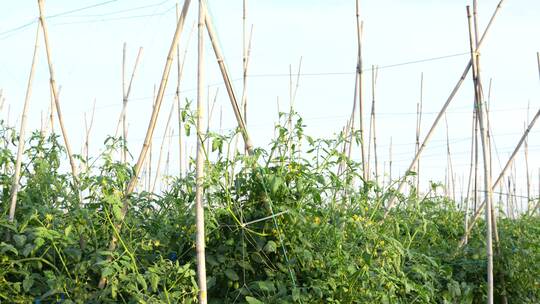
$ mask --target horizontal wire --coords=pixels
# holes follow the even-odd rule
[[[47,16],[45,17],[49,19],[67,15],[68,14],[81,11],[90,9],[116,2],[120,0],[109,0],[107,1],[106,1],[91,5],[71,10],[66,11],[59,13]],[[37,22],[38,18],[34,18],[33,20],[29,22],[13,28],[0,33],[0,36],[6,35],[10,33],[12,33],[16,31],[19,31]]]

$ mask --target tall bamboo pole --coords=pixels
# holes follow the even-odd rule
[[[372,66],[371,71],[371,79],[372,99],[370,115],[369,137],[368,142],[368,154],[367,169],[370,174],[371,171],[369,167],[371,163],[371,144],[373,141],[374,164],[374,168],[375,180],[378,184],[378,164],[377,153],[376,140],[375,105],[375,99],[376,101],[375,92],[376,82],[378,70],[375,66]]]
[[[126,85],[125,83],[126,79],[125,74],[126,58],[126,54],[127,44],[125,41],[123,45],[122,60],[122,94],[123,100],[122,105],[127,102],[126,95]],[[126,115],[124,112],[121,117],[122,125],[123,133],[122,131],[124,141],[126,141],[127,140],[125,136],[126,130]],[[123,163],[127,163],[127,150],[125,146],[122,148],[121,159]]]
[[[393,164],[392,155],[392,137],[390,137],[389,155],[389,185],[391,185],[392,181],[392,162]]]
[[[172,118],[176,102],[176,98],[172,103],[166,123],[163,137],[159,152],[155,175],[152,185],[150,189],[150,193],[154,193],[157,182],[159,180],[160,176],[160,171],[163,154],[165,143],[167,139],[167,134],[169,133],[170,125]]]
[[[116,126],[115,133],[115,137],[117,137],[120,129],[120,125],[122,125],[122,133],[124,137],[124,141],[127,133],[125,120],[126,120],[127,105],[131,91],[132,85],[143,50],[144,48],[140,47],[135,61],[128,86],[125,89],[125,82],[123,88],[123,96],[122,109]],[[123,61],[125,65],[125,58],[124,57]],[[123,70],[123,76],[124,74],[124,68]]]
[[[419,158],[440,120],[443,114],[446,110],[450,103],[453,99],[460,87],[464,81],[468,73],[472,66],[472,60],[470,59],[461,76],[446,101],[436,118],[427,134],[422,143],[419,149],[408,168],[406,172],[410,172]],[[488,33],[490,28],[505,0],[500,0],[486,27],[483,34],[480,39],[476,48],[478,51]],[[395,205],[396,201],[396,196],[394,195],[389,199],[389,203],[384,217],[388,216],[390,209]],[[396,192],[400,192],[406,184],[406,180],[404,178],[400,183]]]
[[[10,199],[9,221],[14,222],[19,185],[20,174],[25,141],[27,114],[28,111],[30,98],[32,93],[32,85],[34,77],[38,51],[39,47],[39,33],[42,24],[38,23],[36,35],[33,55],[31,67],[29,75],[26,93],[20,125],[17,154],[15,167],[15,171],[13,176]]]
[[[367,171],[365,150],[364,135],[363,100],[363,72],[362,49],[362,45],[363,23],[360,19],[360,11],[359,0],[356,0],[356,22],[357,44],[357,57],[356,76],[355,91],[355,95],[358,99],[359,123],[359,131],[360,143],[361,157],[364,182],[369,179],[369,175]]]
[[[249,154],[253,154],[253,145],[249,136],[244,119],[238,104],[237,100],[228,71],[224,62],[224,59],[221,48],[218,41],[217,35],[212,22],[210,15],[206,13],[207,9],[206,0],[201,0],[201,5],[205,13],[205,23],[208,34],[210,38],[217,62],[219,66],[230,101],[239,127],[245,143],[245,147]]]
[[[485,216],[486,220],[486,243],[487,265],[487,284],[488,288],[487,293],[487,304],[493,304],[494,298],[493,258],[493,246],[492,242],[493,238],[492,225],[492,189],[490,163],[491,163],[489,147],[487,140],[487,132],[483,112],[483,100],[479,77],[479,72],[477,63],[479,55],[478,55],[474,41],[474,36],[471,18],[470,7],[467,5],[467,14],[469,29],[469,34],[471,58],[473,67],[472,70],[475,89],[475,99],[476,109],[480,126],[480,131],[482,146],[484,169],[484,189],[488,189],[485,194],[486,208]]]
[[[451,155],[449,136],[449,131],[447,117],[445,113],[446,140],[447,148],[447,155],[448,177],[448,190],[452,194],[451,198],[455,203],[455,183],[453,165]]]
[[[202,0],[199,0],[198,39],[198,62],[197,85],[197,144],[196,167],[196,202],[195,206],[196,210],[196,247],[197,273],[199,292],[199,303],[203,304],[207,303],[206,269],[205,260],[205,230],[204,217],[203,194],[204,166],[204,126],[204,84],[204,31],[206,11]]]
[[[419,101],[417,104],[416,126],[415,149],[415,153],[418,153],[420,146],[420,137],[421,127],[422,113],[423,101],[424,75],[422,71],[420,82],[420,96]],[[420,182],[420,158],[418,158],[414,168],[416,172],[416,194],[417,200],[419,196]]]
[[[167,57],[160,85],[149,123],[142,149],[134,168],[134,173],[125,190],[125,195],[119,223],[116,226],[116,230],[120,231],[122,221],[125,217],[129,208],[129,197],[137,185],[139,176],[147,155],[149,146],[153,135],[159,112],[165,91],[177,46],[182,32],[190,2],[190,0],[185,0],[180,19],[177,24],[176,30]],[[118,240],[116,236],[113,236],[109,245],[109,250],[114,252]],[[107,282],[105,277],[102,277],[98,285],[100,289],[104,288]],[[108,261],[112,260],[109,256]]]
[[[180,49],[177,45],[176,55],[177,61],[177,83],[176,90],[175,95],[176,93],[176,99],[178,103],[177,108],[178,112],[177,114],[179,138],[178,139],[178,145],[179,151],[178,155],[179,159],[179,177],[183,176],[183,139],[182,116],[182,109],[181,105],[182,103],[180,97],[180,91],[181,79],[183,67],[185,60],[181,62],[180,57]],[[176,4],[176,18],[178,23],[179,15],[179,11],[178,4]],[[187,53],[187,47],[186,47],[184,55]]]
[[[87,125],[86,131],[85,132],[84,151],[83,156],[84,154],[85,160],[87,166],[89,162],[89,149],[90,133],[93,125],[95,114],[96,99],[94,99],[90,123],[89,126],[86,121],[86,114],[85,117],[85,125]]]
[[[57,88],[56,83],[49,42],[48,29],[47,24],[45,20],[44,5],[44,0],[38,0],[39,12],[39,20],[41,24],[43,33],[46,52],[48,64],[50,77],[50,83],[54,98],[56,110],[66,149],[70,163],[73,177],[75,183],[77,189],[78,187],[78,174],[69,139],[67,135],[67,131],[64,125]]]
[[[182,114],[181,89],[181,82],[184,68],[189,47],[193,33],[195,28],[195,24],[193,24],[185,46],[182,58],[181,60],[180,55],[180,49],[177,45],[176,55],[177,59],[177,76],[176,93],[178,116],[178,120],[179,136],[178,140],[179,154],[179,176],[182,177],[186,166],[183,166],[183,160],[185,155],[183,140]],[[176,9],[177,21],[181,17],[177,5]]]
[[[530,197],[531,193],[531,188],[529,171],[529,167],[528,150],[528,139],[526,139],[524,145],[524,152],[525,164],[526,180],[527,206],[529,206]],[[524,129],[526,128],[526,124],[524,124]]]

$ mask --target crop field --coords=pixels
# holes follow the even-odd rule
[[[55,18],[91,10],[116,1],[106,1],[49,15],[45,12],[50,1],[37,0],[35,21],[0,33],[0,42],[25,27],[37,27],[24,101],[9,101],[8,87],[0,90],[0,303],[446,303],[540,303],[540,201],[534,183],[538,156],[534,155],[535,125],[540,113],[532,111],[518,135],[512,137],[510,154],[498,153],[491,106],[491,82],[482,77],[480,47],[504,6],[498,1],[484,28],[478,25],[476,0],[462,12],[466,27],[465,69],[439,111],[422,118],[422,97],[417,104],[411,138],[416,138],[404,166],[393,164],[391,138],[388,158],[380,153],[375,92],[378,67],[363,67],[363,11],[358,0],[352,2],[355,71],[350,92],[352,104],[337,131],[328,136],[313,132],[297,107],[302,58],[295,75],[289,65],[288,106],[279,105],[270,138],[253,137],[251,116],[259,100],[247,98],[252,38],[246,19],[250,11],[242,0],[242,28],[241,87],[231,75],[213,18],[219,13],[210,9],[216,1],[181,1],[170,8],[176,8],[175,30],[154,39],[167,39],[167,49],[162,49],[159,81],[154,87],[151,108],[141,110],[130,96],[132,87],[144,85],[137,82],[141,47],[128,74],[126,70],[127,46],[123,44],[122,61],[121,97],[110,120],[95,115],[96,103],[76,131],[72,111],[62,111],[70,101],[62,98],[54,57]],[[446,111],[459,90],[469,91],[467,112],[466,171],[460,181],[454,166]],[[421,156],[443,118],[446,125],[443,154],[445,181],[438,181]],[[32,93],[37,73],[46,74],[46,91],[47,109],[36,127]],[[206,71],[213,67],[224,91],[227,110],[218,112]],[[185,77],[196,83],[195,96],[186,95],[181,83]],[[92,137],[92,129],[107,125],[107,135],[102,143]],[[516,163],[522,155],[527,181],[517,177]],[[540,77],[540,54],[535,52],[530,63]],[[233,121],[233,128],[222,127],[223,114]],[[20,103],[20,113],[11,113],[8,103]],[[192,76],[183,70],[188,61],[194,63]],[[196,54],[188,53],[190,40],[196,44]],[[197,21],[189,33],[188,16]],[[392,131],[398,140],[402,133],[397,128]],[[83,140],[69,140],[81,132]],[[127,13],[145,7],[127,7]],[[132,133],[143,125],[142,134]],[[523,185],[526,194],[515,191]],[[130,121],[130,115],[144,118]],[[419,63],[405,62],[394,66]]]

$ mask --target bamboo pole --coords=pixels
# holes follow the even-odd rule
[[[421,127],[422,113],[423,101],[424,75],[422,71],[420,82],[420,98],[417,104],[416,126],[415,147],[415,153],[418,153],[420,146],[420,137]],[[417,200],[419,196],[420,182],[420,159],[419,157],[413,169],[416,171],[416,194]]]
[[[461,76],[446,101],[436,118],[427,134],[422,143],[419,149],[408,168],[406,172],[410,172],[422,153],[426,146],[426,145],[438,124],[443,114],[455,96],[460,87],[464,81],[468,73],[472,66],[472,60],[470,59]],[[500,0],[486,27],[483,34],[478,42],[476,49],[478,51],[488,33],[490,28],[505,0]],[[389,212],[396,202],[396,196],[392,195],[389,200],[389,203],[386,211],[384,217],[388,216]],[[400,183],[398,187],[397,192],[401,192],[406,183],[404,178]]]
[[[51,134],[54,134],[54,122],[55,108],[55,104],[54,100],[55,100],[52,88],[52,85],[50,88],[50,110],[49,117],[51,132]],[[59,95],[60,93],[60,88],[58,93]]]
[[[156,97],[155,105],[152,112],[142,149],[134,168],[134,173],[125,190],[125,195],[119,221],[116,225],[116,230],[120,231],[122,222],[126,215],[130,206],[129,201],[129,197],[137,185],[139,176],[147,155],[149,146],[153,135],[165,91],[177,46],[182,32],[190,2],[190,0],[185,0],[180,19],[177,24],[176,30],[168,53],[158,93]],[[118,240],[116,236],[113,236],[109,245],[109,251],[114,251]],[[105,277],[101,277],[98,286],[101,289],[105,287],[107,281]],[[110,261],[111,257],[107,259]]]
[[[176,102],[176,100],[173,100],[166,123],[164,133],[160,147],[157,165],[154,179],[152,185],[150,189],[150,193],[154,193],[157,182],[159,180],[160,176],[160,170],[165,142],[166,141],[168,132],[169,132],[170,124],[174,110]]]
[[[376,135],[376,125],[375,118],[376,120],[375,107],[375,103],[376,97],[375,90],[377,78],[378,70],[374,65],[371,69],[372,74],[371,81],[372,96],[372,100],[370,118],[370,127],[368,143],[368,162],[367,164],[368,168],[368,172],[370,172],[369,165],[370,167],[371,151],[371,143],[373,142],[374,166],[375,181],[378,185],[378,160],[377,156]]]
[[[125,124],[126,119],[127,105],[131,91],[132,85],[137,69],[138,65],[140,61],[140,57],[142,56],[143,49],[144,48],[140,47],[137,55],[131,75],[129,83],[126,90],[124,80],[123,91],[123,98],[122,109],[116,126],[115,133],[115,137],[117,137],[121,126],[122,125],[124,140],[126,140],[125,136],[127,132]],[[124,56],[123,65],[125,65],[125,55]],[[124,54],[125,54],[125,43],[124,45]],[[124,74],[124,68],[123,70],[123,76]]]
[[[471,130],[472,131],[471,142],[470,164],[469,173],[469,177],[467,185],[467,192],[465,200],[464,219],[464,227],[466,231],[468,225],[471,194],[471,189],[473,181],[473,170],[475,162],[476,132],[476,124],[477,126],[476,117],[476,112],[473,105],[473,114]],[[466,244],[468,241],[468,237],[464,239]],[[473,191],[476,191],[476,185],[474,185]],[[476,205],[474,205],[474,209],[476,212]],[[476,197],[476,193],[472,194]]]
[[[179,177],[181,178],[183,175],[183,138],[182,115],[182,109],[181,104],[182,104],[180,96],[180,90],[182,73],[185,60],[180,61],[180,49],[177,45],[176,55],[177,61],[177,81],[176,90],[175,95],[176,93],[176,99],[178,103],[177,108],[178,112],[177,114],[179,137],[178,141],[179,155],[178,153],[179,159]],[[176,5],[176,15],[177,23],[180,16],[179,11],[178,2]],[[187,49],[187,45],[184,54],[184,60],[187,53],[188,47]]]
[[[122,95],[123,99],[122,106],[122,111],[124,106],[125,105],[123,104],[127,102],[126,95],[125,73],[126,59],[126,52],[127,44],[125,41],[123,45],[122,60]],[[122,126],[123,132],[122,132],[124,140],[125,141],[127,140],[125,136],[126,122],[126,115],[125,113],[121,116]],[[127,153],[126,148],[125,146],[122,150],[122,155],[121,159],[123,163],[127,163]]]
[[[445,121],[446,133],[447,155],[448,177],[449,177],[448,181],[449,183],[448,185],[449,189],[448,189],[452,195],[451,197],[454,203],[456,199],[455,194],[455,183],[453,165],[451,155],[449,136],[449,131],[447,117],[445,113]]]
[[[363,23],[360,19],[360,11],[359,0],[356,0],[356,23],[357,45],[357,60],[356,73],[355,94],[355,98],[357,95],[358,101],[359,123],[360,151],[362,164],[363,176],[365,182],[369,179],[369,175],[366,169],[366,163],[365,146],[364,139],[363,96],[363,71],[362,48]]]
[[[203,304],[207,303],[206,269],[205,256],[205,228],[204,217],[203,194],[204,168],[204,126],[204,88],[204,31],[206,11],[203,0],[199,0],[198,44],[198,62],[197,85],[197,144],[196,167],[196,195],[195,199],[196,217],[196,253],[198,286],[199,288],[199,303]]]
[[[178,114],[178,119],[179,137],[178,141],[179,147],[179,176],[182,177],[185,168],[183,165],[184,152],[183,141],[182,123],[181,92],[181,82],[184,68],[189,47],[192,36],[195,26],[193,26],[188,37],[184,51],[183,56],[181,61],[180,56],[180,49],[177,45],[176,55],[177,59],[177,76],[176,95]],[[180,16],[177,5],[176,11],[177,19],[179,21]]]
[[[95,114],[96,99],[94,99],[91,118],[90,123],[86,128],[85,137],[84,148],[85,146],[84,155],[87,166],[89,162],[89,147],[90,133],[93,125]],[[85,126],[86,124],[86,114],[85,116]]]
[[[529,167],[528,150],[528,139],[526,139],[524,145],[524,151],[525,165],[526,179],[527,207],[529,204],[531,192],[531,188],[529,171]],[[524,129],[526,128],[526,124],[524,124]]]
[[[39,33],[42,24],[38,23],[31,66],[27,86],[26,94],[22,112],[17,150],[17,154],[15,168],[12,183],[10,199],[9,221],[13,223],[15,216],[16,206],[19,187],[19,183],[25,140],[27,116],[30,98],[32,93],[32,86],[34,78],[39,46]]]
[[[390,137],[389,154],[389,185],[391,185],[392,181],[392,162],[393,164],[392,155],[392,146],[393,148],[392,141],[392,137]]]
[[[58,119],[64,140],[64,142],[70,163],[71,168],[76,188],[78,188],[78,184],[79,184],[77,168],[75,162],[66,129],[63,121],[58,93],[56,83],[53,65],[52,64],[51,52],[49,43],[48,30],[47,24],[45,20],[44,5],[44,0],[38,0],[39,12],[39,20],[41,24],[44,37],[44,41],[46,52],[49,70],[50,78],[50,83],[54,97],[54,98]]]
[[[467,5],[467,14],[469,29],[470,50],[471,54],[473,79],[475,88],[475,98],[476,110],[478,113],[478,119],[480,126],[480,131],[482,146],[484,169],[484,188],[489,190],[485,193],[486,209],[485,215],[486,221],[486,243],[487,265],[487,284],[488,288],[487,293],[487,304],[493,304],[494,298],[493,258],[493,252],[492,209],[492,189],[490,163],[491,163],[489,147],[487,140],[487,132],[483,114],[483,101],[479,75],[480,73],[477,62],[479,55],[476,49],[476,45],[474,42],[474,37],[471,18],[470,7]]]
[[[530,213],[531,216],[534,216],[536,212],[540,206],[540,169],[539,167],[538,174],[538,196],[536,205],[532,210]],[[540,65],[540,59],[539,61],[539,67]]]
[[[506,172],[511,166],[518,152],[525,140],[525,139],[530,132],[537,120],[540,116],[540,108],[531,121],[511,155],[507,161],[501,172],[498,177],[493,184],[492,191],[495,191],[496,188],[504,179]],[[464,236],[460,242],[460,247],[464,246],[464,238],[469,235],[481,212],[485,205],[485,200],[479,207],[476,211]]]
[[[249,154],[253,154],[253,145],[247,130],[245,122],[242,116],[232,84],[228,71],[224,62],[224,59],[221,48],[218,41],[217,35],[212,22],[211,17],[207,12],[207,6],[205,0],[201,0],[201,6],[204,11],[205,22],[207,31],[210,38],[217,62],[219,66],[224,82],[236,119],[244,140],[246,150]]]

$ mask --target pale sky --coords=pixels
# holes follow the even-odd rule
[[[58,84],[62,86],[61,103],[73,149],[80,152],[84,130],[84,112],[89,113],[96,98],[96,118],[92,134],[91,151],[96,154],[107,134],[113,133],[122,103],[121,76],[122,44],[128,44],[127,72],[130,73],[139,45],[145,49],[134,82],[128,109],[130,151],[135,156],[139,154],[150,114],[154,83],[158,85],[175,26],[175,0],[87,1],[47,0],[46,4],[52,51]],[[276,100],[279,96],[281,110],[289,105],[289,64],[295,74],[302,56],[302,69],[295,107],[305,120],[308,135],[327,138],[342,128],[352,108],[356,59],[355,0],[318,0],[274,1],[248,0],[248,25],[254,26],[248,85],[248,127],[257,147],[270,143],[277,114]],[[424,112],[421,138],[425,134],[457,81],[469,59],[468,33],[465,7],[470,1],[445,0],[429,1],[378,0],[361,2],[361,17],[364,21],[364,68],[380,65],[376,89],[377,137],[380,171],[388,160],[390,137],[393,143],[394,177],[408,165],[414,154],[415,113],[420,91],[420,73],[424,73]],[[523,130],[529,101],[531,117],[540,108],[540,91],[536,55],[540,48],[540,0],[506,0],[481,50],[482,76],[486,89],[490,78],[493,82],[491,97],[492,109],[491,123],[499,158],[504,163],[516,145]],[[36,29],[37,1],[0,1],[0,85],[7,99],[0,117],[6,119],[9,111],[11,124],[20,117],[31,61]],[[239,97],[242,89],[242,0],[209,0],[209,6]],[[468,175],[473,82],[468,78],[448,110],[448,124],[454,170],[458,179]],[[423,184],[428,180],[444,181],[446,162],[445,128],[443,120],[422,157]],[[39,128],[41,111],[47,112],[50,98],[46,60],[42,41],[30,107],[30,130]],[[223,108],[223,127],[227,129],[236,126],[230,105],[220,77],[214,55],[207,40],[207,79],[212,97],[220,86],[212,129],[219,129],[219,108]],[[182,85],[185,98],[196,100],[196,35],[192,35]],[[540,126],[535,126],[529,138],[529,163],[534,191],[538,192],[538,169],[540,165]],[[174,89],[174,79],[169,84],[155,137],[160,144]],[[484,29],[498,1],[482,0],[479,4],[480,29]],[[197,1],[193,0],[180,47],[184,49],[197,15]],[[371,72],[365,74],[366,127],[371,101]],[[525,178],[523,152],[516,163],[518,179],[522,186]],[[173,143],[171,167],[176,168],[178,147]],[[494,176],[498,175],[500,168],[494,151]],[[402,65],[398,64],[440,57],[446,58]]]

